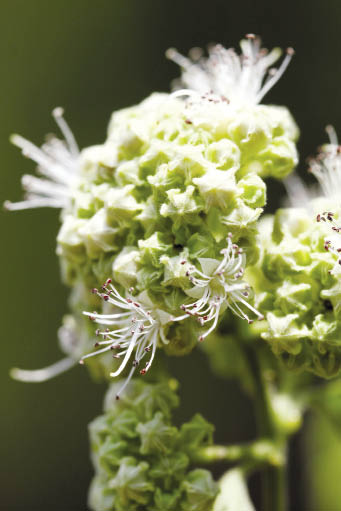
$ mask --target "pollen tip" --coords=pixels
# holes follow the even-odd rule
[[[172,48],[168,48],[165,52],[165,55],[168,59],[172,60],[174,56],[177,52],[177,50],[175,48],[171,47]]]
[[[286,50],[286,51],[289,56],[293,56],[295,53],[295,52],[294,48],[290,47],[289,46]]]
[[[8,200],[6,200],[3,204],[3,209],[7,211],[10,211],[11,209],[12,202]]]
[[[21,137],[19,137],[21,136],[15,133],[14,133],[10,135],[9,140],[12,144],[17,145],[18,145],[18,143]]]
[[[84,360],[82,359],[80,359],[79,362],[80,365],[84,365]]]
[[[52,114],[54,118],[62,117],[64,114],[64,109],[61,107],[57,107],[53,109]]]

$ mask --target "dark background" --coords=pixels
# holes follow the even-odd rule
[[[186,53],[193,46],[203,46],[213,41],[234,47],[245,33],[252,32],[262,35],[265,46],[294,46],[296,55],[286,74],[266,98],[265,102],[288,105],[302,131],[299,146],[302,175],[305,171],[304,159],[326,140],[323,127],[330,122],[341,132],[341,110],[339,103],[341,72],[340,46],[341,0],[302,0],[283,2],[259,0],[228,1],[96,0],[2,0],[0,6],[0,120],[1,202],[6,199],[18,200],[21,196],[20,176],[34,168],[7,140],[14,131],[40,144],[45,134],[55,129],[50,114],[53,107],[61,105],[81,147],[103,142],[111,111],[139,102],[154,90],[167,91],[171,80],[179,74],[178,68],[164,58],[164,51],[171,45]],[[0,509],[14,511],[86,511],[86,492],[92,472],[88,457],[86,424],[100,412],[105,385],[93,385],[85,370],[80,367],[48,383],[39,385],[16,383],[8,377],[10,367],[39,368],[54,362],[61,356],[56,343],[56,331],[66,310],[67,291],[60,282],[58,263],[55,253],[55,240],[58,227],[58,212],[45,209],[18,213],[1,213],[1,288],[2,334],[0,401]],[[248,404],[235,385],[211,376],[205,356],[197,352],[187,358],[170,360],[170,368],[181,381],[182,407],[179,418],[188,418],[196,411],[200,411],[210,420],[217,423],[217,441],[228,442],[251,439],[253,423]],[[295,452],[291,469],[292,511],[341,511],[340,485],[341,463],[336,455],[341,446],[323,424],[310,420],[304,450],[300,441],[294,443]],[[278,206],[280,185],[272,183],[269,194],[269,208]]]

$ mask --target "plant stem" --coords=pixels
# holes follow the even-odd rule
[[[263,498],[262,507],[262,511],[286,511],[287,507],[286,455],[286,440],[282,432],[279,431],[274,413],[272,407],[267,383],[262,366],[257,345],[249,345],[245,347],[246,355],[253,378],[254,382],[254,396],[255,414],[257,425],[259,435],[268,439],[280,448],[284,454],[282,463],[277,465],[266,466],[262,472],[262,494]]]
[[[277,444],[273,443],[267,439],[260,439],[249,443],[224,446],[220,445],[214,445],[202,448],[195,454],[196,461],[199,463],[203,463],[208,464],[223,461],[231,463],[238,462],[249,463],[253,466],[258,467],[267,464],[273,466],[281,466],[284,462],[284,456],[282,451]]]

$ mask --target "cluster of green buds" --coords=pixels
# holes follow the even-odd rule
[[[307,370],[326,378],[335,376],[341,368],[341,310],[340,306],[341,290],[340,285],[341,263],[340,254],[341,250],[339,221],[341,212],[339,199],[337,195],[341,181],[341,159],[340,148],[334,131],[328,127],[330,143],[322,147],[317,157],[310,160],[310,170],[318,180],[320,186],[311,193],[297,178],[287,184],[292,207],[278,210],[273,217],[266,217],[259,223],[262,252],[260,261],[250,272],[249,277],[254,285],[257,297],[257,306],[264,314],[267,320],[261,336],[269,342],[274,353],[282,358],[289,367]]]
[[[265,176],[284,178],[297,164],[296,142],[298,130],[287,108],[259,104],[264,96],[283,74],[294,52],[290,48],[277,71],[270,67],[282,54],[278,48],[268,52],[261,47],[260,39],[250,34],[241,43],[242,55],[218,45],[210,49],[208,58],[195,49],[187,59],[172,49],[166,54],[182,67],[182,76],[172,94],[155,93],[137,105],[114,113],[109,124],[107,139],[104,143],[79,152],[76,142],[59,109],[54,110],[54,116],[65,138],[65,142],[52,137],[40,149],[17,135],[12,141],[21,148],[24,154],[37,162],[41,177],[24,176],[23,183],[27,191],[26,201],[6,204],[10,210],[47,206],[62,208],[61,227],[56,241],[64,280],[72,289],[70,302],[74,321],[60,342],[68,358],[44,373],[54,375],[57,371],[78,361],[86,362],[95,372],[118,375],[130,364],[130,377],[143,358],[151,351],[147,364],[139,369],[142,374],[149,369],[157,346],[162,346],[169,354],[184,355],[215,329],[220,319],[231,311],[249,322],[263,317],[254,305],[252,291],[244,274],[247,267],[257,261],[259,253],[258,221],[266,201]],[[29,379],[29,373],[17,371],[15,376]],[[107,326],[107,330],[97,330],[95,323]],[[93,349],[96,331],[100,338]],[[31,377],[42,379],[42,372]],[[82,316],[83,311],[95,321]]]
[[[89,495],[89,506],[95,511],[158,511],[206,511],[212,508],[218,489],[209,471],[193,467],[196,451],[212,442],[213,427],[198,414],[178,428],[172,424],[172,410],[178,403],[178,397],[173,389],[175,381],[153,384],[149,384],[137,378],[131,384],[120,403],[116,401],[117,383],[111,385],[105,399],[105,413],[90,424],[90,439],[95,476],[92,482]]]

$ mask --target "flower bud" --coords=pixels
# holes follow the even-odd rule
[[[105,400],[105,414],[94,420],[89,426],[92,455],[95,472],[89,495],[89,507],[95,511],[123,511],[143,508],[158,511],[176,511],[180,510],[205,511],[211,508],[217,493],[217,487],[209,471],[200,469],[190,469],[196,450],[212,442],[213,427],[198,414],[190,421],[177,428],[171,424],[171,411],[178,402],[177,396],[168,383],[148,384],[136,379],[129,387],[124,397],[119,401],[115,400],[118,384],[111,386]]]

